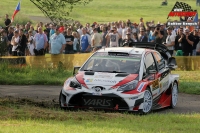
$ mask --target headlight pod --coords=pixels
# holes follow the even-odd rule
[[[134,81],[128,82],[128,83],[123,85],[119,87],[117,91],[129,91],[135,89],[137,87],[138,81],[136,80],[132,80]]]
[[[70,83],[69,86],[76,89],[81,89],[81,84],[75,79],[77,78],[73,78]]]

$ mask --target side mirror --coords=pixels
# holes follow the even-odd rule
[[[170,57],[168,60],[167,66],[168,64],[167,68],[170,68],[171,70],[175,70],[177,67],[176,59],[174,57]]]
[[[77,73],[80,68],[80,66],[74,66],[73,72],[73,76],[74,75]]]
[[[156,70],[149,70],[149,74],[154,74],[154,76],[152,76],[148,79],[150,80],[154,80],[156,78],[155,75],[157,72]]]

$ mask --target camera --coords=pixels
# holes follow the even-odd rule
[[[157,26],[157,30],[160,30],[159,26],[158,28]]]

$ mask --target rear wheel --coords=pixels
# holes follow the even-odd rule
[[[171,94],[172,94],[171,103],[170,107],[173,108],[175,108],[176,105],[178,100],[178,85],[175,81],[174,84],[173,83]]]
[[[153,99],[152,94],[148,88],[146,91],[145,89],[144,96],[144,100],[143,98],[144,102],[143,100],[143,106],[142,113],[145,114],[149,113],[151,111],[153,103]]]

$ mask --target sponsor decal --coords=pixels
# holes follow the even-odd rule
[[[115,75],[110,73],[96,72],[94,78],[106,78],[110,79],[114,77]]]
[[[151,84],[152,86],[152,90],[157,90],[155,89],[159,88],[159,79],[154,80]]]
[[[132,97],[128,99],[130,100],[134,100],[138,98],[138,95],[137,97]]]
[[[92,82],[94,80],[92,79],[86,79],[85,82]]]
[[[141,83],[137,89],[138,92],[141,92],[145,84],[146,83]]]
[[[95,79],[92,81],[97,82],[102,82],[111,83],[115,83],[116,85],[117,81],[113,80],[101,79]]]
[[[105,99],[83,99],[84,104],[83,102],[83,104],[86,106],[102,106],[107,107],[111,106],[111,100]]]
[[[92,95],[101,96],[103,94],[98,92],[93,92]]]

